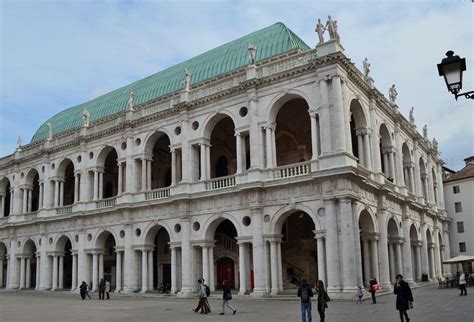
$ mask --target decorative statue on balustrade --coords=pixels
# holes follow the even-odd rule
[[[52,124],[49,122],[46,124],[48,128],[48,134],[47,141],[51,141],[53,137],[53,133]]]
[[[396,99],[398,95],[398,93],[395,87],[395,84],[394,84],[390,87],[389,91],[389,95],[390,103],[395,104]]]
[[[433,148],[437,153],[438,151],[438,143],[436,139],[437,138],[433,138],[432,142]]]
[[[21,147],[23,146],[23,142],[21,136],[18,136],[17,145],[16,151],[17,149],[17,151],[21,151]]]
[[[415,126],[414,110],[414,108],[413,106],[410,110],[409,115],[409,121],[412,126]]]
[[[329,15],[325,26],[321,23],[321,19],[318,19],[318,22],[316,26],[315,31],[318,35],[319,39],[319,43],[317,44],[321,44],[324,43],[324,33],[326,30],[328,31],[330,40],[336,39],[334,40],[339,41],[340,41],[340,37],[337,30],[338,29],[337,22],[336,20],[332,20],[331,16]]]
[[[82,115],[83,123],[83,127],[89,127],[90,121],[90,112],[86,109],[84,109]]]
[[[425,140],[428,140],[428,128],[426,124],[425,124],[423,128],[423,136]]]
[[[128,95],[128,109],[129,111],[133,111],[134,109],[133,100],[135,95],[133,91],[130,91]]]
[[[183,81],[184,89],[185,91],[189,91],[190,88],[191,74],[187,69],[188,68],[184,68],[184,77]]]
[[[255,45],[249,42],[247,44],[248,55],[249,54],[250,65],[255,65],[256,59],[256,51],[257,49]]]
[[[371,64],[368,62],[368,58],[365,58],[363,62],[364,75],[366,78],[369,77],[370,69]]]

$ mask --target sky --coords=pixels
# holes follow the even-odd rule
[[[371,64],[371,74],[378,89],[388,97],[388,88],[395,83],[398,92],[397,105],[407,118],[411,106],[415,107],[415,122],[419,131],[427,123],[429,138],[437,137],[442,158],[448,167],[456,171],[464,167],[463,159],[474,154],[474,100],[460,98],[456,101],[448,91],[436,68],[448,49],[466,58],[467,70],[464,74],[463,91],[474,90],[474,4],[471,0],[429,1],[412,0],[292,1],[267,0],[239,1],[90,1],[0,0],[0,157],[14,153],[18,136],[27,144],[38,127],[50,117],[67,108],[84,102],[142,78],[232,40],[280,21],[284,23],[313,48],[317,41],[317,34],[313,31],[318,17],[325,21],[330,14],[338,23],[338,31],[347,56],[362,70],[362,61],[366,56]]]

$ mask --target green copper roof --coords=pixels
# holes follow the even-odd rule
[[[31,143],[46,140],[48,133],[47,122],[52,124],[53,134],[58,134],[72,129],[81,127],[83,123],[82,116],[83,110],[87,109],[90,114],[90,122],[92,122],[126,110],[128,101],[128,92],[133,91],[135,95],[132,104],[137,105],[183,89],[184,67],[188,69],[191,74],[191,85],[204,81],[246,66],[249,61],[247,47],[247,42],[251,42],[257,47],[256,56],[256,62],[295,50],[305,51],[311,48],[282,23],[277,23],[220,46],[179,64],[175,65],[157,73],[84,103],[69,108],[55,115],[45,122],[35,133],[32,138]]]

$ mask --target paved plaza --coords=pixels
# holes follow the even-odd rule
[[[116,322],[141,321],[263,321],[299,321],[299,306],[297,301],[287,300],[269,300],[235,299],[232,304],[239,310],[236,315],[219,316],[220,303],[219,299],[211,299],[212,314],[205,316],[191,312],[197,301],[193,299],[183,299],[172,297],[166,297],[118,296],[113,293],[111,301],[99,301],[95,293],[92,300],[81,301],[79,297],[65,292],[36,292],[0,291],[0,322],[49,321],[112,321]],[[458,296],[458,289],[438,289],[435,285],[414,289],[415,309],[409,312],[413,322],[417,321],[444,322],[450,321],[463,322],[474,322],[474,299],[471,287],[469,296]],[[398,314],[394,309],[395,295],[385,295],[378,298],[378,305],[371,305],[369,298],[361,305],[350,302],[330,302],[326,320],[330,322],[343,321],[399,321]],[[313,311],[314,321],[318,321],[317,312]]]

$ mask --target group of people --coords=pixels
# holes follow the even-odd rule
[[[396,282],[394,285],[394,293],[396,296],[396,308],[399,312],[401,322],[410,322],[407,311],[413,307],[413,296],[409,284],[403,280],[403,276],[399,274],[396,277]],[[302,322],[312,322],[312,308],[311,299],[314,295],[312,288],[303,278],[297,291],[297,295],[300,299],[301,305],[301,318]],[[329,307],[327,304],[330,300],[330,298],[325,290],[323,281],[317,280],[315,287],[315,291],[317,295],[317,308],[321,322],[325,322],[325,309]],[[376,304],[375,292],[380,288],[375,278],[372,278],[369,283],[369,291],[372,296],[372,303]],[[362,303],[363,293],[363,287],[358,285],[357,292],[358,299],[356,303]]]
[[[109,300],[110,298],[110,294],[111,285],[109,281],[102,278],[99,283],[98,287],[99,291],[99,300],[104,300],[106,294],[106,299]],[[90,301],[91,297],[89,294],[90,288],[88,284],[84,281],[82,281],[80,286],[79,287],[81,299],[83,300],[87,297],[88,297]]]
[[[207,314],[211,313],[211,309],[208,300],[209,295],[210,297],[210,288],[205,284],[205,280],[203,278],[198,280],[198,296],[199,300],[198,305],[192,312],[203,314]],[[222,300],[222,309],[219,315],[225,315],[225,307],[229,308],[234,316],[237,311],[230,303],[230,301],[232,298],[231,290],[226,280],[224,280],[222,284],[222,293],[223,291]]]

